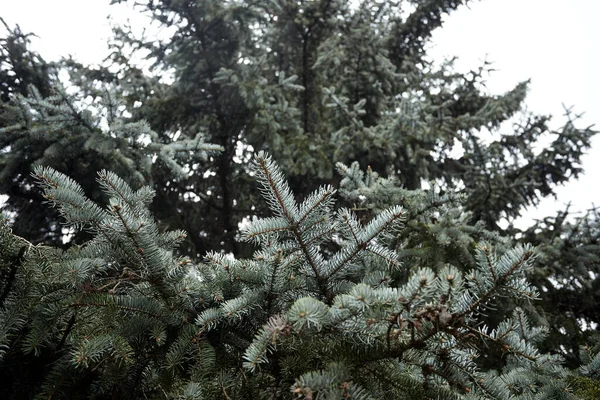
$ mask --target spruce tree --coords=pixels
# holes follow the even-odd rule
[[[72,228],[87,230],[92,239],[66,250],[33,244],[12,234],[3,219],[0,237],[4,255],[2,261],[2,372],[14,397],[102,398],[113,397],[222,398],[458,398],[571,398],[567,371],[560,366],[560,357],[540,353],[534,345],[545,336],[545,328],[532,326],[523,310],[515,308],[511,316],[493,329],[481,324],[481,313],[489,311],[497,299],[530,300],[538,294],[526,281],[525,272],[532,267],[536,252],[531,246],[516,246],[499,254],[492,242],[480,241],[471,253],[474,267],[463,273],[464,265],[449,259],[437,272],[430,268],[430,255],[401,237],[410,214],[401,206],[387,207],[368,223],[361,223],[351,209],[335,207],[335,188],[323,186],[299,203],[271,157],[261,152],[254,159],[253,171],[272,217],[251,220],[241,231],[242,239],[258,245],[252,259],[239,259],[221,252],[208,253],[203,264],[196,265],[188,258],[178,257],[173,249],[186,237],[182,231],[160,232],[147,207],[155,193],[146,185],[135,191],[115,174],[101,170],[96,181],[110,199],[104,208],[89,200],[76,182],[55,170],[39,167],[33,173],[46,198]],[[477,348],[496,347],[503,352],[507,363],[500,372],[479,368]],[[339,164],[347,193],[371,180],[385,187],[385,180]],[[444,203],[450,221],[463,218],[445,198],[425,200],[424,194],[414,190],[409,194],[419,205]],[[599,356],[592,356],[586,373],[597,374]],[[412,268],[400,261],[409,252]],[[471,244],[465,238],[459,247]]]
[[[174,34],[163,42],[134,36],[126,27],[116,28],[111,59],[101,66],[85,66],[70,58],[50,65],[27,48],[27,37],[15,28],[2,42],[0,73],[5,77],[0,114],[0,190],[8,196],[2,228],[0,377],[12,381],[11,396],[97,397],[272,398],[444,398],[569,397],[598,377],[599,362],[589,326],[597,322],[598,218],[594,212],[572,223],[559,214],[522,233],[509,223],[580,171],[580,159],[595,131],[577,127],[574,117],[560,129],[552,130],[549,117],[524,113],[527,82],[500,96],[484,91],[488,64],[467,74],[454,73],[451,60],[438,67],[426,58],[427,38],[462,1],[363,1],[355,6],[343,1],[151,1],[138,7]],[[149,76],[131,60],[143,53],[154,63]],[[531,149],[548,134],[556,139],[540,153]],[[68,90],[55,77],[60,69],[70,73]],[[566,360],[571,368],[584,364],[578,373],[561,367]],[[55,208],[39,207],[43,196]],[[500,229],[500,219],[509,221],[508,229]]]

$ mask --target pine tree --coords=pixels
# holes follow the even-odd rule
[[[176,256],[174,249],[186,235],[180,231],[160,232],[147,208],[155,193],[146,185],[135,191],[115,174],[101,170],[97,182],[110,200],[104,208],[89,200],[76,182],[55,170],[39,167],[33,173],[46,198],[72,228],[88,230],[91,240],[66,250],[32,244],[12,234],[3,220],[0,235],[2,254],[2,374],[16,385],[8,390],[22,397],[95,398],[116,397],[249,398],[328,398],[569,398],[571,392],[559,357],[541,354],[534,345],[545,335],[545,329],[532,326],[521,308],[493,329],[480,325],[482,315],[497,298],[532,299],[538,295],[525,279],[525,272],[532,267],[535,253],[531,246],[517,246],[499,255],[490,242],[481,241],[473,252],[474,268],[464,273],[450,261],[437,272],[430,268],[429,256],[398,237],[410,215],[400,206],[388,207],[364,225],[350,209],[334,207],[335,188],[324,186],[299,203],[272,158],[261,152],[255,158],[253,171],[273,217],[250,220],[240,235],[258,246],[251,260],[217,252],[207,253],[204,264],[194,265],[190,259]],[[508,363],[501,372],[481,370],[476,361],[483,346],[501,348]],[[361,181],[361,170],[341,167],[346,185]],[[25,361],[33,364],[18,373],[5,367]],[[411,252],[413,269],[401,264],[401,252]],[[598,355],[591,360],[587,374],[598,374]],[[407,280],[393,279],[399,271]]]
[[[252,1],[152,1],[138,7],[174,33],[167,41],[138,38],[125,28],[116,29],[111,60],[102,66],[84,66],[71,59],[48,65],[27,47],[27,37],[16,28],[2,42],[0,72],[5,77],[0,114],[0,192],[8,194],[2,231],[1,318],[2,380],[13,381],[13,396],[162,396],[198,398],[324,398],[350,396],[361,398],[446,398],[567,397],[581,382],[560,365],[587,365],[578,374],[597,380],[598,360],[594,355],[592,331],[582,328],[597,322],[598,218],[593,212],[571,224],[561,214],[521,233],[509,224],[523,211],[581,172],[580,159],[595,131],[576,127],[575,116],[561,129],[551,131],[549,117],[522,113],[527,82],[500,96],[484,91],[488,64],[468,74],[454,73],[451,60],[440,66],[427,60],[425,48],[431,34],[462,1],[364,1],[355,6],[336,0],[305,1]],[[153,63],[151,76],[130,60],[144,52]],[[531,148],[550,133],[556,140],[539,153]],[[69,88],[63,88],[55,76],[60,69],[70,72]],[[39,208],[42,196],[56,208]],[[254,155],[254,150],[268,150],[277,162],[264,154]],[[12,370],[24,360],[34,367]],[[508,229],[499,228],[501,218],[509,221]],[[191,259],[178,257],[175,245]],[[517,119],[511,131],[504,122]]]

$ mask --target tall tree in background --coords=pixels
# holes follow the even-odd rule
[[[426,58],[426,46],[433,31],[441,26],[443,17],[461,6],[465,1],[363,1],[354,6],[346,1],[172,1],[149,1],[138,7],[173,34],[162,41],[138,37],[125,27],[116,29],[111,57],[103,66],[84,66],[71,59],[51,66],[26,48],[27,36],[17,31],[2,41],[0,71],[3,75],[0,142],[1,191],[9,196],[4,209],[10,213],[14,232],[37,243],[60,245],[65,237],[57,215],[39,209],[40,195],[28,178],[33,165],[48,165],[73,177],[95,201],[106,201],[92,177],[103,168],[113,170],[134,186],[150,183],[157,192],[151,207],[161,226],[189,232],[181,249],[196,258],[216,249],[242,257],[251,255],[252,246],[237,239],[238,225],[253,215],[264,216],[268,212],[259,199],[249,167],[252,150],[268,150],[278,162],[296,196],[302,200],[322,184],[339,184],[336,162],[374,170],[391,179],[375,190],[365,183],[361,191],[342,199],[342,205],[354,208],[366,223],[391,204],[407,205],[414,215],[397,241],[412,244],[402,256],[407,269],[394,278],[402,283],[426,259],[436,271],[448,263],[471,269],[477,263],[465,246],[498,233],[515,237],[518,233],[509,223],[581,171],[580,160],[594,131],[577,128],[572,120],[556,131],[549,128],[549,117],[522,113],[527,87],[526,81],[503,95],[488,94],[484,87],[488,64],[465,74],[453,71],[451,61],[437,66]],[[594,307],[599,297],[588,274],[598,275],[597,216],[593,213],[572,226],[560,219],[549,220],[520,235],[539,247],[543,255],[531,275],[544,300],[536,315],[554,324],[546,350],[562,353],[576,366],[579,347],[590,334],[581,325],[600,322]],[[445,219],[441,202],[416,200],[405,191],[419,189],[429,181],[441,196],[463,192],[461,221]],[[68,70],[74,90],[71,94],[57,86],[56,70]],[[496,304],[503,310],[487,318],[493,327],[513,309],[514,304]],[[149,75],[133,61],[141,54],[153,63]],[[553,143],[536,152],[536,144],[551,135]],[[493,366],[503,362],[501,353],[491,356]],[[79,243],[89,238],[84,231],[72,239]],[[504,218],[510,225],[504,230],[499,225]],[[93,99],[95,106],[85,106],[85,99]],[[27,96],[19,101],[14,94]]]

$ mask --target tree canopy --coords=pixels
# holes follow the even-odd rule
[[[564,211],[522,231],[513,226],[514,220],[582,171],[581,159],[596,132],[568,112],[565,126],[554,127],[550,117],[524,111],[528,82],[519,82],[507,93],[493,94],[484,87],[491,71],[487,62],[464,74],[454,70],[452,60],[437,64],[427,58],[427,43],[444,18],[467,1],[429,0],[382,1],[298,0],[151,0],[136,7],[170,32],[167,38],[138,37],[129,26],[115,27],[110,56],[100,65],[84,65],[71,58],[49,63],[29,48],[29,35],[11,26],[0,44],[0,194],[6,195],[0,234],[0,380],[8,382],[11,398],[52,397],[311,398],[545,398],[581,396],[600,371],[597,341],[600,260],[598,211],[573,219]],[[135,62],[143,57],[151,63],[148,69]]]

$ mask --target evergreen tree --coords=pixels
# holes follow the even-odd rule
[[[103,171],[98,174],[98,183],[110,199],[104,208],[86,198],[80,185],[55,170],[37,167],[34,174],[46,197],[71,227],[87,230],[93,238],[66,251],[46,246],[34,246],[11,233],[4,220],[1,225],[2,265],[2,374],[13,397],[104,398],[110,397],[225,398],[301,398],[570,398],[572,393],[559,357],[541,354],[534,345],[545,335],[545,329],[532,326],[521,308],[493,329],[480,325],[480,316],[499,298],[532,300],[537,294],[523,274],[532,267],[535,254],[532,246],[516,246],[499,255],[491,243],[482,240],[472,252],[474,267],[464,273],[450,260],[437,272],[430,268],[429,256],[399,237],[409,214],[400,206],[388,207],[364,225],[350,209],[334,207],[335,188],[324,186],[299,203],[276,165],[262,152],[256,156],[253,170],[265,199],[274,216],[250,221],[242,231],[242,239],[258,244],[252,259],[240,259],[218,252],[207,253],[205,264],[195,265],[187,258],[176,257],[173,249],[186,235],[180,231],[160,232],[147,208],[154,193],[147,185],[135,191],[115,174]],[[502,350],[507,362],[502,371],[482,371],[476,361],[485,345]],[[346,188],[366,183],[362,170],[340,166]],[[461,218],[446,199],[433,198],[430,204],[445,203],[449,220]],[[598,375],[599,356],[592,356],[586,374]],[[400,262],[402,252],[412,254],[413,272]],[[411,193],[420,205],[427,204],[420,192]],[[407,279],[394,279],[398,272]]]
[[[194,398],[315,398],[520,397],[568,397],[580,382],[560,366],[562,354],[572,367],[587,364],[580,374],[596,380],[600,358],[579,351],[582,344],[595,344],[587,326],[597,323],[598,219],[594,212],[572,224],[560,216],[520,233],[510,223],[556,187],[581,173],[580,159],[595,131],[577,128],[573,119],[556,131],[549,129],[549,117],[522,113],[527,82],[500,96],[484,91],[488,64],[467,74],[454,73],[451,60],[438,67],[425,57],[429,35],[464,1],[363,1],[355,6],[345,1],[149,1],[139,8],[174,33],[164,41],[136,37],[126,27],[116,28],[111,59],[101,66],[85,66],[71,59],[49,65],[27,48],[27,37],[16,28],[1,42],[0,72],[4,78],[0,116],[0,191],[8,195],[2,231],[0,342],[2,379],[13,381],[12,396],[160,396]],[[153,62],[150,76],[130,60],[143,53]],[[58,69],[70,72],[70,89],[64,89],[55,77]],[[549,134],[556,138],[539,153],[531,149]],[[55,209],[40,208],[41,191]],[[253,155],[254,149],[270,151],[279,167],[266,154]],[[177,257],[175,245],[191,259]],[[39,186],[29,175],[35,166]],[[508,220],[510,228],[500,229],[501,219]],[[24,361],[32,368],[12,369]],[[539,295],[543,301],[524,301]]]

